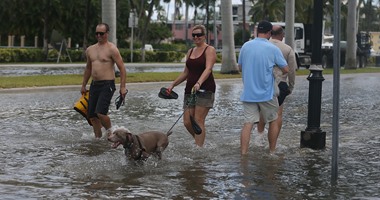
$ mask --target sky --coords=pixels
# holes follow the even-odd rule
[[[174,1],[170,1],[170,3],[166,3],[162,2],[161,4],[164,8],[165,10],[169,10],[169,14],[168,16],[170,21],[172,18],[172,16],[174,12]],[[194,8],[190,7],[189,10],[189,17],[190,19],[193,18]],[[232,0],[232,4],[242,4],[242,0]],[[183,5],[180,11],[183,16],[185,13],[185,5]],[[157,15],[155,13],[152,17],[153,20],[157,19]],[[220,4],[220,0],[218,0],[216,5],[218,5]],[[220,9],[216,8],[217,11]]]

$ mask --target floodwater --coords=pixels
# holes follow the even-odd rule
[[[217,80],[217,86],[215,108],[210,111],[206,124],[207,128],[206,145],[202,148],[195,147],[193,140],[180,121],[173,129],[169,145],[160,161],[153,157],[143,164],[130,161],[125,158],[122,147],[111,149],[110,144],[105,138],[98,140],[94,138],[91,128],[83,118],[73,110],[73,104],[79,97],[80,86],[36,89],[0,90],[0,122],[2,131],[0,133],[0,199],[176,199],[380,199],[380,127],[379,122],[380,92],[380,74],[357,74],[353,75],[341,75],[340,126],[338,180],[336,185],[331,185],[332,92],[333,84],[331,75],[326,75],[323,85],[321,129],[327,132],[326,150],[300,149],[300,131],[305,130],[307,123],[308,82],[305,75],[297,77],[294,93],[287,99],[284,114],[284,125],[280,136],[276,155],[268,155],[268,145],[261,147],[253,145],[254,134],[248,156],[240,156],[240,131],[242,126],[241,105],[239,97],[242,88],[241,79]],[[160,87],[166,87],[169,83],[144,83],[142,84],[129,84],[126,105],[117,111],[113,103],[109,114],[115,126],[126,127],[135,133],[151,130],[168,131],[181,114],[183,84],[173,89],[181,96],[176,100],[165,100],[157,97]]]
[[[0,76],[19,76],[42,75],[52,75],[75,74],[83,74],[85,64],[81,64],[69,63],[59,64],[54,63],[50,64],[0,64]],[[155,72],[180,72],[184,70],[185,63],[126,63],[125,65],[128,73]],[[221,67],[221,63],[216,63],[213,69],[220,72]]]

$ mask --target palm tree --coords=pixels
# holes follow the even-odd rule
[[[252,20],[254,23],[262,20],[275,21],[284,21],[285,11],[285,1],[281,0],[257,0],[254,4],[252,8],[248,13],[252,16]]]
[[[242,30],[243,30],[242,33],[242,41],[244,42],[248,41],[246,39],[246,10],[245,6],[246,8],[245,4],[246,6],[245,1],[247,0],[242,0],[242,6],[243,10],[241,11],[243,11],[242,15],[243,13],[243,17]]]
[[[88,36],[89,18],[90,20],[89,16],[90,10],[91,0],[87,0],[86,3],[85,18],[84,31],[83,29],[84,33],[83,44],[83,48],[86,49],[88,45],[87,36]],[[84,57],[84,54],[83,55]]]
[[[231,0],[221,0],[221,5],[222,27],[222,36],[223,40],[222,49],[222,60],[221,73],[224,74],[235,74],[239,73],[239,71],[237,67],[236,58],[234,39],[234,34],[232,20],[232,4]]]
[[[148,7],[148,14],[145,18],[145,19],[142,30],[145,30],[143,31],[142,31],[142,35],[141,39],[142,45],[141,51],[142,61],[145,62],[145,48],[147,33],[148,27],[150,23],[151,18],[153,14],[153,8],[159,6],[160,0],[151,0]]]
[[[303,0],[301,1],[297,1],[295,4],[295,22],[310,24],[312,21],[313,0]],[[326,5],[325,9],[327,7]]]
[[[192,1],[190,0],[184,0],[185,2],[186,9],[185,12],[185,38],[186,46],[188,47],[190,46],[189,44],[188,35],[187,26],[188,28],[188,24],[189,18],[188,20],[189,14],[189,6],[191,5]]]
[[[58,19],[59,19],[61,15],[61,11],[59,9],[59,3],[55,2],[56,1],[44,0],[46,1],[42,1],[43,7],[44,12],[43,13],[41,19],[43,22],[43,36],[44,40],[43,44],[44,54],[47,61],[48,57],[48,43],[49,37],[51,34],[53,30],[54,25],[59,28],[60,24],[57,20]]]
[[[202,6],[204,2],[204,0],[192,0],[193,3],[192,4],[194,7],[194,20],[193,18],[194,22],[194,26],[196,24],[197,14],[198,13],[197,8]]]
[[[174,13],[173,20],[172,29],[174,29],[175,31],[176,27],[176,20],[180,20],[179,17],[180,19],[179,15],[180,17],[180,9],[179,9],[182,5],[182,1],[180,0],[173,0],[174,2]]]
[[[109,24],[110,28],[109,37],[109,41],[110,41],[116,45],[117,45],[116,36],[116,0],[102,0],[102,21],[105,23]]]
[[[355,69],[357,68],[356,61],[357,57],[356,56],[356,43],[355,45],[357,29],[356,28],[356,5],[357,1],[355,0],[348,0],[348,11],[346,32],[347,36],[347,46],[345,60],[346,58],[345,65],[345,69]]]
[[[360,9],[360,12],[358,11],[357,15],[360,21],[359,23],[358,21],[358,29],[360,26],[360,29],[358,30],[367,31],[379,31],[379,18],[378,20],[379,12],[379,7],[372,4],[374,3],[373,0],[359,0],[359,4],[358,9]],[[364,16],[365,14],[365,18],[361,18],[359,13],[363,13]]]

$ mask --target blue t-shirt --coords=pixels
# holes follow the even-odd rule
[[[243,91],[241,95],[240,100],[244,102],[264,102],[268,101],[272,99],[274,94],[274,82],[273,67],[277,65],[278,67],[282,68],[288,65],[282,54],[279,48],[270,42],[265,38],[254,38],[256,39],[246,42],[241,48],[238,60],[238,64],[241,65],[242,69]]]

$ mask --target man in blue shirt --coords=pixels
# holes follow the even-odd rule
[[[278,88],[275,82],[273,71],[273,67],[277,66],[281,69],[283,73],[287,73],[289,69],[280,49],[267,40],[271,37],[272,24],[267,21],[262,21],[258,24],[257,31],[257,37],[254,39],[245,43],[242,47],[240,51],[238,62],[239,67],[242,72],[243,90],[240,99],[243,103],[244,117],[244,125],[241,134],[241,154],[244,155],[248,153],[250,138],[254,124],[258,123],[260,118],[260,111],[262,114],[265,122],[269,122],[268,139],[270,152],[273,153],[275,151],[277,139],[279,134],[279,128],[272,122],[277,119],[277,112],[279,107],[277,98],[278,94]]]

